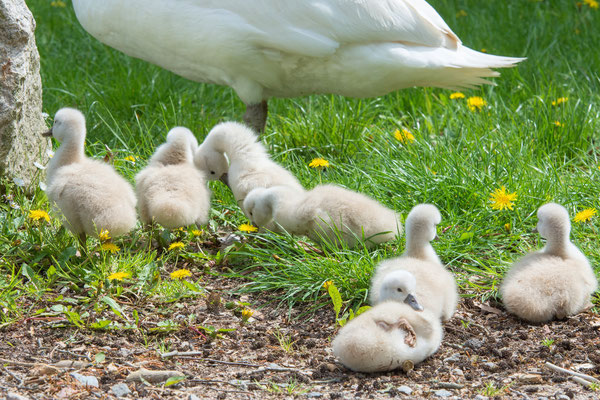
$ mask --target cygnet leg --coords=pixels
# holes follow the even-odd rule
[[[246,111],[243,117],[245,124],[252,128],[259,135],[264,131],[268,112],[268,108],[267,101],[263,100],[262,102],[255,104],[248,104],[246,107]]]

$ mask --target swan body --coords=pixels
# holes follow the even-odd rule
[[[310,191],[288,187],[276,186],[266,189],[256,189],[249,193],[244,203],[244,208],[250,219],[260,227],[268,226],[270,230],[285,231],[297,235],[305,235],[317,242],[339,243],[341,239],[350,248],[363,241],[368,246],[391,240],[403,233],[399,215],[366,195],[334,185],[328,184],[317,186]]]
[[[247,195],[252,189],[283,185],[299,190],[304,190],[296,177],[283,167],[271,160],[265,148],[251,129],[241,124],[234,122],[225,122],[217,125],[211,130],[195,153],[194,160],[196,167],[206,172],[208,179],[213,180],[220,179],[226,175],[228,183],[239,206],[243,208],[243,202]]]
[[[393,300],[405,302],[407,294],[413,294],[418,304],[444,321],[450,320],[456,309],[458,301],[458,295],[456,283],[452,274],[441,262],[430,243],[436,236],[436,227],[441,221],[441,216],[438,209],[434,206],[429,204],[421,204],[413,207],[406,220],[406,250],[402,256],[384,261],[377,266],[371,283],[370,296],[371,304],[375,305],[385,301]],[[412,292],[407,291],[407,283],[412,275],[416,281],[416,289]],[[408,288],[414,287],[410,284]]]
[[[545,322],[556,318],[560,319],[578,313],[586,308],[591,307],[590,296],[598,287],[597,279],[586,256],[569,240],[570,224],[568,213],[564,207],[553,202],[539,207],[537,229],[541,236],[547,240],[546,246],[539,251],[527,255],[515,263],[507,273],[500,288],[500,293],[507,310],[525,320],[533,322]]]
[[[150,160],[148,166],[136,175],[136,190],[141,221],[148,224],[154,220],[166,228],[172,229],[195,224],[199,226],[207,223],[210,209],[210,193],[207,187],[204,173],[198,170],[193,163],[193,157],[198,145],[197,141],[192,132],[182,127],[177,127],[169,130],[166,143],[159,146]]]
[[[55,137],[61,144],[47,167],[47,194],[50,202],[62,212],[66,227],[77,236],[82,244],[85,244],[86,235],[97,237],[101,231],[108,231],[113,238],[129,232],[136,224],[136,199],[132,186],[110,166],[103,162],[87,158],[84,154],[84,143],[86,135],[85,119],[82,113],[77,110],[69,108],[62,108],[56,113],[52,129],[43,135]]]
[[[319,0],[309,1],[287,0],[102,0],[74,0],[73,5],[78,19],[86,31],[100,41],[129,55],[155,64],[191,80],[231,86],[246,105],[257,105],[271,97],[294,97],[317,93],[330,93],[353,97],[372,97],[412,86],[430,86],[446,88],[472,87],[487,82],[485,78],[499,75],[492,68],[511,67],[523,59],[484,54],[465,47],[435,10],[425,0]],[[259,120],[254,127],[261,131]]]
[[[389,371],[401,367],[405,361],[410,361],[416,365],[437,351],[441,343],[443,332],[439,318],[428,311],[416,311],[406,304],[393,301],[387,301],[379,304],[366,311],[347,323],[339,332],[332,343],[334,355],[348,368],[360,372],[368,372]]]

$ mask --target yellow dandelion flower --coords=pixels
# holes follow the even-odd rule
[[[481,51],[481,52],[486,53],[487,53],[487,49],[486,48],[482,48]]]
[[[506,189],[503,185],[500,189],[496,189],[494,192],[490,193],[490,197],[489,201],[491,202],[492,209],[497,210],[501,210],[508,209],[513,210],[514,205],[513,201],[517,198],[516,192],[511,193],[507,193]]]
[[[115,253],[119,251],[120,249],[118,246],[113,243],[109,242],[105,243],[102,243],[101,248],[102,250],[107,251],[111,253]]]
[[[510,223],[506,223],[504,226],[505,231],[510,232],[511,228],[511,227]]]
[[[107,241],[111,238],[109,235],[109,231],[107,230],[101,230],[101,231],[99,234],[99,240],[103,242]]]
[[[244,223],[238,227],[238,230],[249,233],[258,231],[258,228],[252,225]]]
[[[320,158],[315,158],[309,163],[309,167],[314,168],[325,168],[330,166],[329,162],[327,160]]]
[[[462,10],[459,10],[456,14],[456,18],[466,17],[468,15],[466,11],[461,9]]]
[[[65,8],[66,7],[66,3],[64,1],[60,1],[60,0],[58,1],[53,1],[49,4],[53,7]]]
[[[178,269],[180,270],[176,270],[170,273],[170,277],[173,279],[183,279],[183,278],[192,276],[191,272],[189,270],[185,269]]]
[[[480,111],[483,107],[487,105],[487,103],[482,97],[478,96],[472,96],[474,97],[469,97],[467,100],[467,104],[468,108],[472,111]]]
[[[593,9],[598,9],[599,7],[600,6],[598,1],[596,0],[583,0],[584,3],[588,6]]]
[[[47,222],[51,221],[50,220],[49,214],[45,211],[43,210],[38,209],[34,210],[30,210],[29,213],[29,218],[35,221],[43,219]]]
[[[254,310],[248,308],[244,308],[241,314],[243,324],[244,323],[246,323],[254,313]]]
[[[415,141],[415,137],[414,136],[410,131],[406,129],[402,129],[402,131],[401,132],[398,128],[394,133],[394,137],[399,141],[402,143],[406,144],[407,143],[411,143]]]
[[[133,156],[130,155],[124,158],[125,161],[128,161],[135,164],[136,160],[137,159]]]
[[[333,286],[333,281],[329,280],[325,282],[324,281],[323,285],[322,285],[325,290],[329,290],[328,289],[332,284]]]
[[[466,98],[465,97],[464,93],[460,92],[454,92],[449,96],[451,100],[460,99]]]
[[[564,125],[559,121],[554,121],[553,124],[558,127],[562,127]]]
[[[196,236],[200,236],[204,233],[203,232],[202,230],[195,229],[194,228],[191,232],[192,235],[198,237]]]
[[[577,213],[574,218],[574,222],[585,222],[590,220],[597,212],[598,211],[594,208],[587,208]]]
[[[568,101],[568,97],[561,97],[557,99],[551,102],[552,106],[558,106]]]
[[[117,272],[112,274],[107,277],[108,280],[116,280],[121,281],[127,278],[131,277],[131,274],[127,272]]]
[[[185,247],[184,243],[180,242],[172,242],[168,248],[168,251],[175,250],[175,249],[178,250],[182,249]]]

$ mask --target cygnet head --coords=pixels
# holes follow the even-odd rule
[[[218,152],[213,149],[204,143],[200,145],[195,153],[194,162],[197,168],[205,172],[209,180],[218,180],[226,174],[229,168],[228,161],[224,153]]]
[[[82,138],[85,137],[85,117],[80,111],[72,108],[60,108],[55,115],[52,128],[48,131],[42,134],[43,136],[56,138],[60,143],[71,138],[78,137]]]
[[[415,296],[416,290],[416,279],[412,273],[404,270],[395,270],[386,275],[381,284],[379,299],[377,301],[378,303],[391,300],[396,301],[403,302],[409,305],[416,311],[422,311],[423,307],[418,302]]]
[[[436,227],[441,221],[441,215],[437,207],[431,204],[419,204],[412,209],[408,215],[406,221],[406,234],[407,240],[412,240],[419,243],[431,242],[437,235]]]
[[[569,237],[570,229],[570,222],[567,210],[561,205],[554,203],[549,203],[540,207],[537,213],[538,219],[537,230],[542,238],[544,238],[550,241],[561,241]]]
[[[255,188],[248,193],[243,203],[243,209],[247,216],[252,222],[255,225],[261,227],[269,223],[273,218],[273,197],[270,193],[269,189],[263,188]]]

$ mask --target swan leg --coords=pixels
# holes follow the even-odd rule
[[[256,131],[259,135],[264,131],[268,112],[268,108],[267,101],[263,100],[262,102],[254,104],[248,104],[246,107],[246,111],[243,117],[244,123]]]

